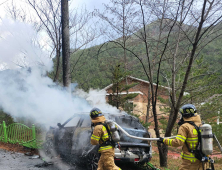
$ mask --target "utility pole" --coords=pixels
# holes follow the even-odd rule
[[[69,86],[71,82],[70,77],[70,46],[69,23],[69,11],[68,0],[61,0],[61,14],[62,32],[62,55],[63,73],[63,84],[66,88],[67,87]]]

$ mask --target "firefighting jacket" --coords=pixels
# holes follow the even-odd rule
[[[91,144],[94,145],[100,144],[100,145],[109,139],[109,136],[105,126],[101,125],[102,124],[97,125],[96,124],[102,122],[100,123],[104,123],[106,119],[105,118],[104,116],[100,116],[94,119],[92,119],[92,124],[93,122],[96,125],[93,132],[92,136],[91,137]],[[108,146],[100,146],[99,150],[98,151],[99,153],[108,152],[113,152],[113,147],[110,145],[106,145]]]
[[[178,134],[177,135],[175,139],[164,139],[163,141],[165,145],[176,147],[182,146],[182,150],[181,155],[182,159],[190,160],[192,162],[196,162],[196,160],[198,160],[193,153],[189,152],[189,151],[185,142],[186,141],[188,145],[188,146],[191,150],[195,150],[198,143],[198,133],[194,126],[188,123],[183,123],[179,128]],[[200,116],[196,114],[195,116],[188,118],[183,118],[185,122],[186,121],[191,121],[195,123],[198,128],[201,124],[201,121]]]

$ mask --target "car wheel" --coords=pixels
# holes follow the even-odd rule
[[[89,155],[87,157],[87,170],[97,170],[98,166],[99,156],[99,154],[95,152],[91,152],[93,153],[89,153]]]
[[[52,158],[56,156],[55,146],[54,145],[54,141],[51,139],[46,139],[46,140],[43,147],[45,155],[50,158]]]

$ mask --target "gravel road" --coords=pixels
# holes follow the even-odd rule
[[[36,155],[28,156],[23,153],[14,152],[10,151],[5,151],[7,150],[0,149],[0,170],[85,170],[85,168],[78,167],[76,166],[71,166],[65,163],[59,158],[53,158],[53,160],[46,157]],[[125,167],[126,165],[122,166],[121,165],[122,170],[133,170],[134,168]],[[41,153],[40,151],[40,155],[43,155]]]
[[[83,170],[82,168],[70,166],[64,163],[58,158],[54,160],[46,160],[53,163],[50,165],[45,163],[44,158],[37,156],[39,155],[28,156],[23,153],[13,152],[0,149],[0,169],[3,170]]]

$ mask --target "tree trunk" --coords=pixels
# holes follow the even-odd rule
[[[116,91],[117,95],[116,94],[117,97],[116,108],[119,109],[119,82],[117,82],[117,93]]]
[[[60,69],[59,70],[60,64],[60,51],[58,48],[56,51],[56,62],[57,60],[56,67],[56,72],[54,77],[53,82],[58,82],[59,75]]]
[[[160,143],[157,143],[159,152],[160,166],[163,167],[167,167],[167,160],[168,146]]]
[[[68,0],[61,0],[61,10],[62,32],[62,52],[63,76],[63,85],[66,87],[68,87],[71,81],[70,80],[70,48],[69,31],[69,15]]]
[[[148,98],[147,108],[146,121],[147,122],[148,122],[150,114],[150,110],[151,96],[150,98],[151,94],[151,87],[149,84],[148,91],[148,95],[147,100]]]

